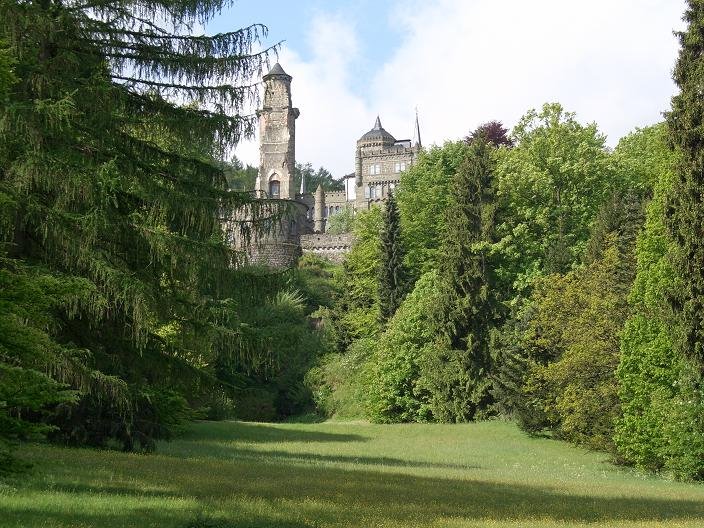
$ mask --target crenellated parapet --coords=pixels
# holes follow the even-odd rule
[[[300,240],[302,252],[312,254],[333,262],[342,262],[342,261],[351,248],[354,241],[354,237],[351,233],[334,235],[326,233],[314,233],[316,234],[301,235]]]

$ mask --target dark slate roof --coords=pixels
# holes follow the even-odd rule
[[[382,127],[379,116],[377,116],[374,127],[360,138],[360,141],[378,141],[394,143],[396,139]]]
[[[263,78],[266,79],[270,77],[271,76],[283,76],[290,77],[283,69],[279,63],[277,62],[271,69]]]

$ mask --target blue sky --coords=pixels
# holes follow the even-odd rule
[[[461,0],[240,0],[206,26],[209,33],[232,30],[257,21],[269,26],[268,44],[284,40],[278,61],[292,77],[293,103],[302,111],[297,123],[296,160],[328,168],[337,177],[353,170],[355,140],[370,128],[378,113],[385,128],[398,138],[411,137],[415,107],[419,110],[422,137],[425,145],[458,139],[483,122],[498,119],[511,129],[525,112],[548,102],[560,102],[583,122],[596,122],[612,147],[631,130],[659,122],[676,90],[670,76],[679,49],[672,30],[682,27],[683,0]],[[257,140],[239,144],[236,156],[254,165],[258,164]]]
[[[349,66],[354,73],[350,76],[351,88],[364,95],[366,82],[384,62],[388,60],[401,43],[402,30],[400,26],[394,23],[394,14],[400,9],[404,9],[403,5],[394,1],[374,0],[263,0],[237,0],[235,4],[206,27],[209,32],[226,32],[256,22],[265,24],[269,29],[268,44],[284,41],[284,46],[296,51],[304,61],[314,60],[313,40],[310,34],[312,20],[327,16],[342,20],[354,31],[358,38],[358,48],[353,63]],[[406,1],[405,6],[411,5]]]

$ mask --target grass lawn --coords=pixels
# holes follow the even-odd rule
[[[324,527],[512,526],[517,527],[587,526],[704,526],[704,485],[671,482],[609,465],[604,454],[587,452],[552,440],[527,438],[514,425],[497,422],[457,425],[371,425],[362,423],[262,424],[230,422],[196,424],[186,436],[169,443],[161,443],[155,454],[145,455],[41,445],[24,447],[20,454],[36,464],[30,474],[0,484],[0,527],[272,527],[283,528]]]

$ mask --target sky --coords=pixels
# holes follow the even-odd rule
[[[481,123],[497,119],[511,129],[528,110],[550,102],[559,102],[583,123],[596,122],[611,147],[632,130],[659,122],[677,90],[670,77],[677,56],[678,42],[672,31],[683,28],[684,0],[240,0],[205,26],[208,33],[231,31],[258,21],[270,28],[265,44],[282,43],[277,61],[292,78],[292,100],[302,113],[296,123],[296,160],[327,168],[336,178],[353,171],[356,140],[372,127],[378,114],[385,129],[398,139],[411,139],[416,108],[424,146],[462,138]],[[258,165],[257,139],[236,146],[236,156],[248,164]]]

